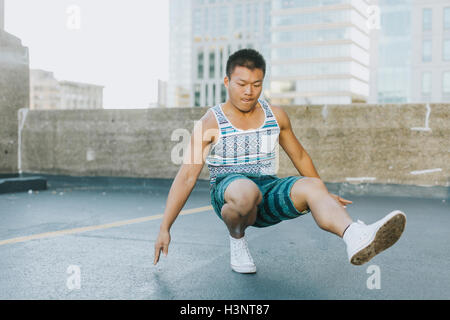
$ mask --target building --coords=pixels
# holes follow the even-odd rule
[[[263,95],[273,103],[281,105],[300,104],[345,104],[358,102],[383,103],[441,102],[450,101],[450,2],[445,0],[243,0],[171,0],[171,42],[170,75],[168,85],[168,106],[210,106],[225,100],[227,93],[223,85],[226,59],[233,51],[248,47],[257,49],[265,56],[268,66]],[[370,26],[372,16],[379,20],[379,25]]]
[[[48,71],[40,70],[36,70],[30,69],[30,109],[37,109],[41,110],[48,109],[54,109],[52,110],[60,109],[61,105],[60,88],[59,83],[54,77],[53,73]]]
[[[227,94],[223,83],[227,58],[233,52],[243,48],[254,48],[263,54],[267,62],[270,62],[270,54],[271,0],[265,0],[171,0],[170,7],[170,65],[168,87],[168,107],[211,106],[226,100]],[[270,70],[266,72],[266,85],[270,77]]]
[[[450,2],[446,0],[401,0],[397,1],[379,0],[381,15],[381,23],[378,52],[379,60],[375,68],[378,74],[373,86],[376,86],[377,98],[374,102],[385,103],[446,102],[450,101]]]
[[[30,109],[103,109],[103,91],[104,87],[96,85],[69,81],[58,81],[54,76],[52,72],[36,69],[30,70]]]
[[[103,109],[103,91],[104,87],[97,85],[82,83],[70,81],[60,81],[61,109]]]
[[[168,94],[168,103],[172,106],[210,106],[226,100],[227,93],[223,83],[226,61],[230,54],[242,48],[254,48],[262,53],[268,64],[263,92],[263,96],[278,104],[305,104],[366,102],[369,96],[370,66],[369,52],[370,46],[369,32],[366,25],[367,15],[367,2],[363,0],[323,0],[319,1],[299,0],[217,0],[213,1],[197,0],[184,1],[184,7],[177,7],[179,0],[171,0],[171,65]],[[179,53],[183,51],[191,57],[189,70],[182,60],[186,56]],[[192,42],[186,43],[185,38],[190,38]],[[185,79],[182,85],[180,79]]]
[[[411,77],[411,102],[450,102],[450,2],[447,0],[413,0],[412,14],[411,19],[418,22],[413,24],[411,32],[414,40],[412,44]]]
[[[192,8],[193,13],[192,22],[193,27],[192,34],[193,39],[192,48],[192,58],[191,62],[193,66],[192,74],[193,93],[190,103],[195,106],[211,106],[227,100],[227,92],[223,82],[226,72],[226,61],[233,52],[245,48],[252,48],[258,50],[265,58],[270,63],[270,54],[271,0],[230,0],[214,1],[194,0]],[[266,73],[266,84],[270,83],[270,68]]]
[[[271,68],[272,74],[270,92],[271,102],[282,105],[298,104],[344,104],[356,102],[367,102],[369,95],[370,67],[370,39],[367,24],[367,12],[368,2],[361,0],[320,0],[316,1],[302,0],[272,0],[272,53]]]
[[[192,39],[192,0],[170,0],[169,11],[170,26],[169,37],[169,78],[167,88],[167,107],[188,107],[192,106],[191,102],[192,90],[192,67],[191,63]]]
[[[379,32],[377,51],[372,54],[378,54],[378,59],[377,63],[372,65],[373,70],[377,76],[372,80],[371,87],[374,93],[370,102],[377,103],[405,103],[411,101],[411,81],[412,43],[413,39],[411,30],[412,26],[411,13],[412,11],[411,0],[392,1],[386,0],[379,0],[380,14],[380,29],[374,32]]]

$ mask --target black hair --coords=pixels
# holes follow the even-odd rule
[[[236,66],[240,66],[245,67],[251,70],[257,69],[261,69],[265,76],[266,68],[266,63],[263,56],[257,51],[253,49],[242,49],[233,53],[228,59],[226,66],[226,74],[229,79],[231,79],[231,75],[233,72]]]

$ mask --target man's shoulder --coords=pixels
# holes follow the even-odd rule
[[[210,129],[218,129],[218,125],[215,117],[214,112],[212,109],[214,107],[210,107],[202,117],[200,120],[202,123],[203,127],[205,130]]]
[[[289,117],[286,112],[282,107],[270,104],[270,107],[280,127],[280,129],[282,129],[286,126],[289,121]]]

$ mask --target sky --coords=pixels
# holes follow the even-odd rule
[[[103,101],[105,108],[144,108],[157,101],[157,79],[168,81],[169,49],[169,0],[164,0],[5,0],[5,30],[21,39],[24,46],[29,47],[30,69],[41,69],[53,72],[56,79],[81,82],[104,86]]]

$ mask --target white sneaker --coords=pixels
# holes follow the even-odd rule
[[[230,236],[230,245],[231,265],[231,269],[239,273],[256,273],[256,267],[249,251],[247,242],[244,236],[240,239],[236,239]]]
[[[349,261],[355,265],[361,265],[367,262],[379,253],[393,245],[400,237],[406,225],[406,216],[402,211],[396,210],[371,225],[367,225],[360,221],[351,224],[344,233],[343,238],[347,246],[347,252]]]

